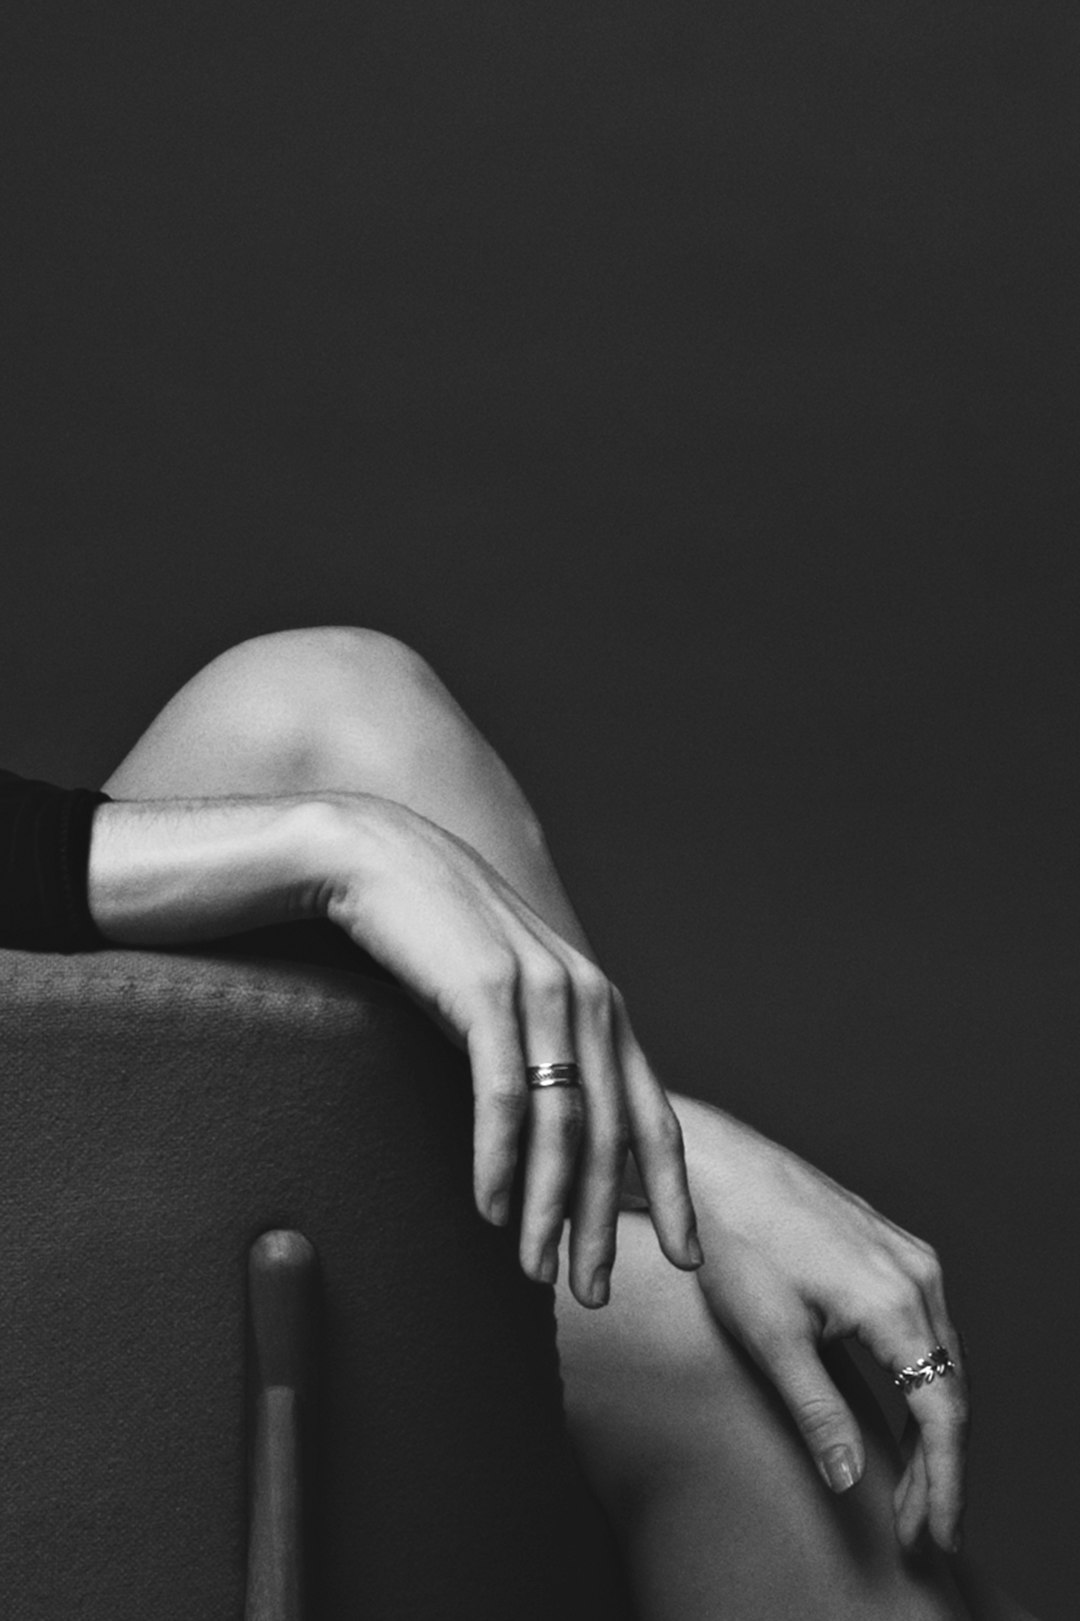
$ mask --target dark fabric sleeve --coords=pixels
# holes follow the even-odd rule
[[[110,800],[105,793],[84,789],[69,790],[0,771],[0,947],[60,952],[90,951],[106,944],[90,916],[87,893],[87,877],[92,818],[97,806]]]

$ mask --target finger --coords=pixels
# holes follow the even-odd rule
[[[512,1189],[528,1102],[519,1027],[513,1001],[490,999],[467,1026],[467,1047],[472,1073],[474,1097],[474,1197],[480,1214],[496,1225],[505,1225],[509,1219]]]
[[[823,1481],[835,1493],[844,1493],[857,1483],[865,1470],[865,1447],[857,1421],[821,1362],[814,1341],[802,1336],[782,1341],[783,1349],[755,1354],[789,1410]]]
[[[895,1486],[893,1494],[894,1523],[898,1528],[903,1512],[905,1503],[912,1486],[912,1472],[909,1461],[905,1466],[899,1480]]]
[[[553,1087],[534,1091],[530,1096],[520,1254],[523,1270],[537,1281],[552,1284],[557,1279],[559,1244],[564,1220],[569,1204],[584,1123],[584,1105],[580,1089]]]
[[[573,1187],[585,1116],[585,1101],[581,1089],[559,1085],[534,1090],[529,1094],[528,1123],[520,1246],[521,1265],[528,1275],[539,1281],[554,1282],[557,1273],[559,1242]],[[577,1062],[571,1011],[571,990],[569,972],[554,956],[544,955],[527,969],[519,985],[519,1023],[527,1066]]]
[[[921,1469],[924,1482],[924,1518],[936,1542],[943,1548],[957,1548],[964,1502],[964,1471],[969,1402],[962,1342],[947,1307],[942,1266],[933,1248],[909,1234],[900,1235],[906,1240],[904,1262],[919,1288],[934,1344],[946,1347],[956,1371],[946,1376],[950,1386],[945,1403],[908,1403],[922,1436],[926,1426],[925,1411],[930,1408],[932,1417]],[[952,1426],[947,1445],[943,1440],[946,1425]]]
[[[902,1493],[898,1493],[895,1522],[898,1540],[902,1546],[909,1549],[914,1546],[926,1521],[929,1482],[924,1448],[920,1439],[913,1453],[904,1477]]]
[[[952,1552],[957,1544],[964,1497],[963,1469],[967,1411],[966,1398],[957,1375],[950,1375],[907,1395],[908,1405],[920,1428],[920,1440],[913,1461],[923,1472],[925,1486],[920,1496],[921,1517],[937,1545],[947,1552]]]
[[[964,1382],[958,1370],[905,1392],[905,1399],[919,1431],[919,1442],[912,1463],[913,1494],[906,1499],[903,1532],[908,1547],[926,1523],[936,1544],[950,1552],[956,1543],[963,1504],[963,1472],[968,1405]],[[932,1314],[919,1286],[909,1276],[898,1288],[889,1309],[874,1321],[859,1327],[860,1336],[883,1365],[895,1375],[904,1367],[913,1367],[941,1342]],[[917,1483],[924,1477],[924,1488]]]
[[[586,1087],[585,1131],[579,1163],[571,1233],[571,1288],[581,1304],[597,1307],[606,1304],[610,1293],[610,1278],[615,1259],[619,1207],[630,1135],[623,1095],[623,1082],[615,1044],[612,993],[609,983],[600,975],[575,981],[576,1042]]]
[[[615,1006],[619,1030],[618,1048],[623,1080],[630,1145],[649,1202],[650,1214],[663,1254],[676,1266],[689,1270],[698,1268],[704,1259],[697,1231],[697,1223],[689,1187],[681,1128],[665,1093],[631,1031],[617,1000]]]
[[[943,1270],[937,1254],[931,1246],[906,1235],[916,1250],[916,1259],[907,1263],[921,1290],[929,1319],[936,1338],[935,1343],[946,1346],[961,1375],[965,1372],[962,1339],[951,1318],[946,1299]]]
[[[967,1439],[970,1423],[970,1396],[964,1344],[947,1308],[942,1270],[935,1256],[923,1288],[937,1344],[946,1347],[955,1366],[955,1373],[947,1376],[954,1386],[948,1393],[952,1401],[953,1444],[947,1453],[927,1461],[928,1523],[934,1540],[945,1550],[959,1552],[965,1501]]]

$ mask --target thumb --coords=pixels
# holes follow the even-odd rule
[[[857,1483],[865,1469],[865,1451],[859,1427],[850,1409],[823,1366],[813,1342],[802,1342],[789,1348],[783,1358],[765,1368],[790,1412],[824,1481],[835,1493],[842,1493]]]

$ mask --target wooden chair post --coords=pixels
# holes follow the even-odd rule
[[[310,1462],[314,1392],[317,1256],[310,1242],[298,1231],[276,1230],[263,1233],[250,1248],[248,1273],[249,1301],[254,1380],[254,1424],[250,1463],[250,1516],[245,1621],[306,1621],[304,1546],[305,1471]]]

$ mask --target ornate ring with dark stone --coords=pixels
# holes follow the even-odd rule
[[[902,1368],[894,1378],[894,1384],[906,1394],[925,1385],[930,1385],[937,1378],[941,1378],[956,1372],[956,1366],[945,1347],[938,1345],[912,1365]]]

